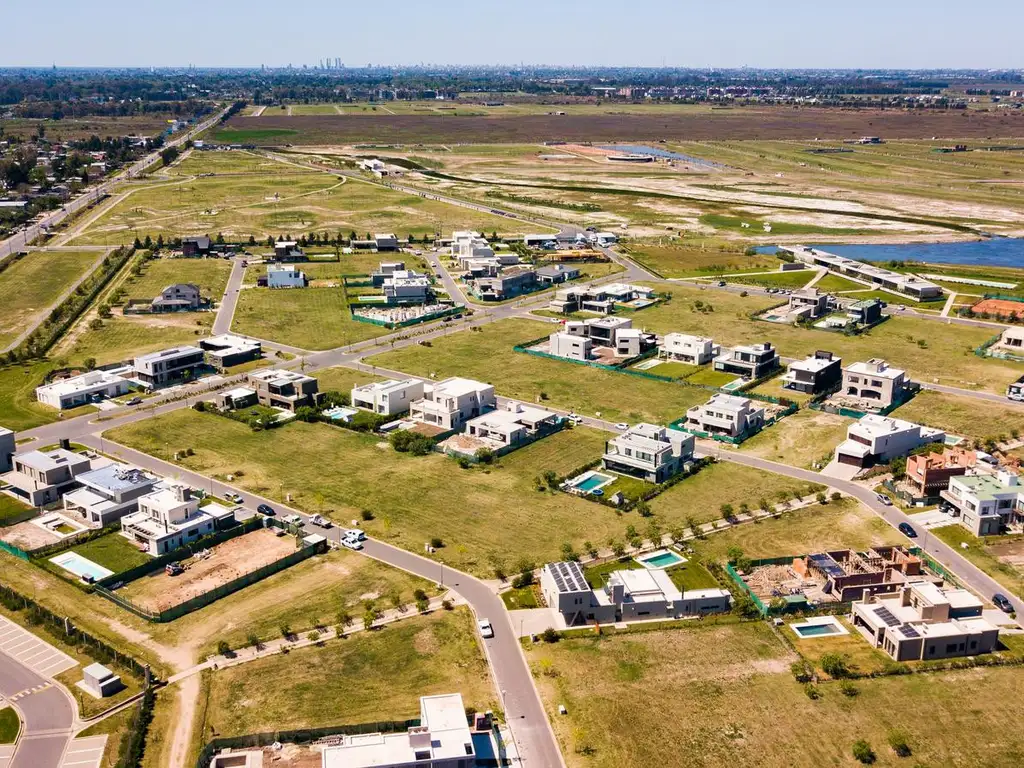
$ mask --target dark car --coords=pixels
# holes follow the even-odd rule
[[[899,524],[898,529],[899,531],[909,538],[916,538],[917,534],[915,530],[909,523],[904,522]]]
[[[995,593],[992,598],[994,605],[1003,611],[1009,613],[1014,612],[1015,609],[1006,596],[1001,593]]]
[[[267,504],[260,504],[257,508],[258,512],[266,516],[275,516],[276,514],[275,510]]]

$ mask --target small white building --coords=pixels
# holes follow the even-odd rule
[[[296,267],[283,264],[267,264],[266,284],[268,288],[304,288],[309,284],[306,275]]]
[[[711,362],[720,352],[720,346],[714,343],[711,338],[681,333],[669,333],[664,336],[659,351],[659,356],[664,359],[677,361],[693,365],[704,365]]]
[[[435,426],[445,430],[460,429],[469,420],[478,416],[495,407],[496,401],[494,389],[492,385],[469,379],[458,377],[452,377],[436,383],[425,384],[423,398],[412,402],[410,406],[410,418],[415,421]]]
[[[736,437],[761,427],[764,423],[765,409],[756,405],[748,398],[720,393],[716,393],[704,404],[691,407],[687,412],[687,427],[700,432]]]
[[[127,393],[129,389],[129,382],[121,376],[106,371],[97,370],[56,381],[36,388],[35,393],[37,400],[42,403],[58,409],[67,409],[99,399],[116,397]]]
[[[580,361],[590,360],[593,356],[592,352],[593,344],[592,340],[588,337],[561,331],[549,335],[549,354],[568,359]]]
[[[218,519],[200,508],[199,499],[192,496],[191,490],[187,486],[175,484],[159,489],[138,499],[138,511],[121,518],[122,535],[139,544],[151,555],[158,556],[167,553],[216,530]]]
[[[410,270],[397,270],[383,280],[383,292],[388,304],[426,304],[432,299],[431,284],[429,277]]]
[[[152,492],[158,482],[157,478],[137,468],[117,462],[109,464],[77,475],[75,479],[82,486],[63,495],[63,507],[66,512],[76,514],[92,525],[101,527],[112,523],[137,510],[139,497]]]
[[[883,463],[895,458],[905,456],[915,448],[930,443],[943,441],[946,435],[943,431],[926,427],[903,420],[872,414],[868,414],[848,427],[847,439],[836,448],[836,458],[839,463],[861,467],[869,467],[877,463]]]
[[[412,401],[423,398],[424,384],[421,380],[420,379],[389,380],[354,386],[351,392],[350,402],[352,406],[379,414],[391,416],[408,412]]]

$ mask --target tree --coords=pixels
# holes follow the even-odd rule
[[[720,506],[720,513],[723,519],[727,521],[731,519],[734,512],[733,505],[725,503]]]
[[[220,640],[217,645],[217,651],[218,655],[225,656],[229,656],[231,653],[231,648],[228,642],[224,640]]]
[[[854,758],[859,762],[863,764],[873,764],[876,759],[876,755],[868,742],[862,739],[860,739],[853,744],[852,751]]]
[[[308,422],[314,422],[318,420],[319,414],[316,409],[310,406],[301,406],[295,411],[296,418],[301,421]]]
[[[727,562],[734,564],[743,558],[744,554],[743,550],[739,547],[734,545],[727,548]]]
[[[90,371],[95,369],[97,362],[95,358],[90,357],[83,360],[83,367]]]
[[[429,609],[429,599],[425,596],[416,598],[415,602],[417,609],[418,613],[426,613]]]
[[[353,622],[352,617],[348,610],[342,609],[338,611],[336,618],[339,625],[343,627],[349,627]]]
[[[563,560],[568,561],[579,561],[579,556],[575,551],[573,545],[569,542],[564,542],[561,547],[561,552]]]
[[[560,633],[551,627],[547,627],[540,635],[542,640],[547,643],[556,643],[561,637]]]
[[[906,457],[898,457],[890,460],[889,467],[895,482],[906,477]]]
[[[642,498],[636,502],[635,509],[641,517],[649,517],[653,514],[648,503]]]
[[[283,623],[279,628],[281,635],[286,639],[292,637],[292,631],[289,624]]]
[[[625,547],[622,542],[617,540],[613,540],[610,545],[610,549],[611,548],[616,558],[622,558],[626,552]]]
[[[378,618],[378,614],[376,610],[371,608],[365,611],[363,617],[363,623],[364,629],[368,630],[372,628],[375,622]]]
[[[591,541],[588,540],[583,543],[583,548],[592,559],[597,557],[598,553],[598,549],[593,545]]]
[[[249,646],[257,650],[257,651],[262,649],[262,643],[259,638],[255,633],[250,632],[247,636],[247,642]]]
[[[430,540],[430,546],[435,549],[439,549],[444,547],[444,541],[439,537],[432,537]]]
[[[180,153],[177,147],[167,147],[160,151],[160,156],[164,166],[170,165],[172,163],[176,160]]]
[[[816,495],[816,499],[819,504],[824,505],[828,503],[828,500],[824,492],[818,492]]]
[[[845,659],[840,655],[836,653],[825,653],[820,658],[819,662],[823,671],[831,677],[835,679],[844,678],[850,674]]]

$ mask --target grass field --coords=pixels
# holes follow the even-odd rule
[[[692,246],[665,246],[641,244],[624,248],[627,255],[642,265],[667,278],[676,277],[714,276],[732,273],[776,270],[781,262],[776,257],[761,255],[747,256],[740,252],[730,251],[702,250]]]
[[[0,127],[6,135],[26,137],[36,134],[39,126],[44,126],[46,138],[57,142],[90,138],[95,135],[101,138],[131,136],[155,136],[167,129],[167,120],[175,117],[171,112],[114,117],[98,116],[68,117],[58,120],[27,118],[17,118],[6,120],[0,120]]]
[[[272,731],[419,718],[419,696],[456,692],[461,693],[465,704],[478,710],[498,709],[495,692],[473,628],[473,618],[467,608],[412,617],[370,632],[361,632],[342,640],[329,640],[321,647],[311,647],[208,673],[204,678],[204,695],[198,710],[197,734],[238,735]]]
[[[27,326],[39,320],[48,308],[55,303],[62,293],[97,264],[103,253],[95,251],[33,251],[14,263],[0,274],[0,306],[3,310],[0,314],[0,349],[6,348]]]
[[[816,275],[813,271],[805,269],[782,272],[777,271],[756,275],[750,275],[734,276],[726,278],[728,282],[763,287],[796,289],[801,288],[809,282]]]
[[[825,412],[803,409],[782,419],[772,426],[744,442],[738,449],[742,452],[794,466],[809,468],[812,463],[822,459],[846,437],[846,429],[854,420]]]
[[[1019,555],[1024,549],[1019,538],[1015,536],[1011,542],[1003,541],[1003,537],[978,538],[958,523],[930,529],[931,534],[955,549],[960,554],[1005,587],[1007,591],[1024,599],[1024,562]],[[1000,554],[1008,556],[1009,562],[1001,559]]]
[[[151,561],[153,557],[140,551],[139,548],[118,533],[113,533],[94,539],[75,547],[71,550],[103,567],[107,568],[115,573],[119,573]]]
[[[231,262],[221,259],[182,259],[161,258],[144,263],[142,275],[127,280],[124,285],[126,298],[143,299],[150,299],[156,296],[166,287],[174,283],[192,283],[198,285],[203,296],[208,297],[217,303],[221,299],[231,272]]]
[[[386,328],[353,320],[343,290],[339,288],[308,288],[299,289],[278,289],[254,288],[241,291],[232,326],[236,332],[310,350],[321,350],[343,346],[390,333]]]
[[[28,429],[58,420],[58,410],[37,402],[34,389],[43,384],[45,376],[56,367],[53,363],[40,363],[9,366],[0,369],[0,424],[10,429],[17,431]],[[94,406],[86,405],[63,412],[67,418],[95,411]]]
[[[705,768],[754,765],[770,768],[811,768],[856,765],[851,753],[853,741],[866,738],[877,754],[876,766],[904,765],[887,746],[887,734],[894,726],[907,731],[915,765],[972,766],[1012,766],[1024,759],[1024,736],[993,721],[982,708],[963,707],[973,696],[1013,696],[1019,685],[1019,670],[1008,668],[858,680],[856,697],[843,696],[834,684],[819,685],[821,698],[812,701],[788,671],[794,655],[762,622],[715,626],[695,624],[686,628],[608,637],[573,639],[530,647],[527,654],[569,766],[684,765]],[[567,716],[557,714],[559,703],[567,706]],[[652,711],[652,696],[656,696],[656,717]]]
[[[981,440],[1001,435],[1009,436],[1013,430],[1024,434],[1024,409],[1010,403],[1004,404],[973,399],[969,400],[936,391],[921,391],[911,401],[895,410],[892,416],[944,430],[951,433]]]
[[[17,712],[11,707],[4,705],[0,710],[0,744],[4,745],[9,744],[13,744],[17,739],[20,729],[20,721]]]
[[[829,273],[822,277],[814,286],[824,292],[838,292],[863,290],[866,286],[841,276]]]
[[[0,494],[0,526],[5,525],[7,520],[27,512],[33,508],[6,494]]]
[[[195,344],[200,337],[207,335],[213,320],[213,313],[168,313],[149,316],[112,317],[102,321],[102,326],[96,329],[86,328],[73,342],[69,350],[62,353],[72,364],[80,364],[88,358],[94,358],[98,365],[118,362],[174,346]]]
[[[433,339],[431,347],[412,346],[368,358],[370,364],[424,376],[466,376],[494,383],[499,394],[531,402],[545,396],[552,405],[588,414],[600,412],[605,419],[615,421],[666,423],[682,416],[688,407],[707,400],[709,393],[705,390],[630,376],[514,352],[512,345],[547,335],[552,331],[549,324],[529,320],[507,319],[483,327],[482,331],[453,333],[442,339]]]

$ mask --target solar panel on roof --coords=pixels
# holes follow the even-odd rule
[[[889,609],[883,606],[876,609],[874,613],[890,627],[899,625],[901,622],[889,610]]]
[[[918,638],[921,636],[914,627],[910,625],[904,625],[900,630],[904,637],[909,638]]]

